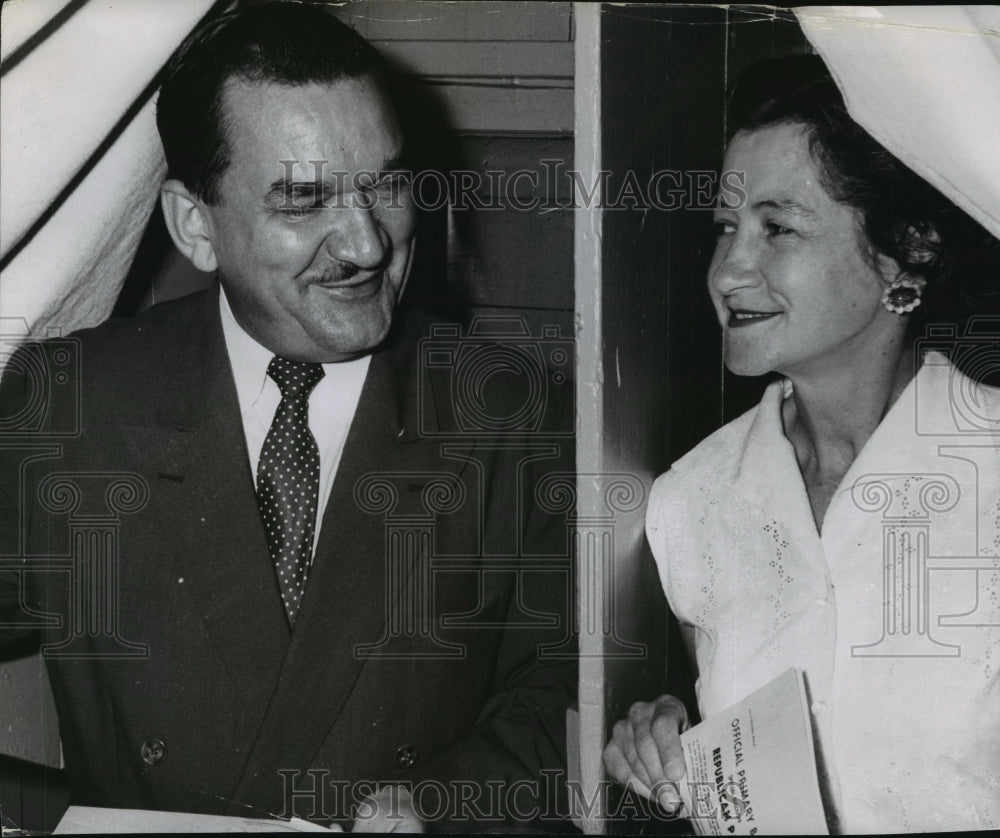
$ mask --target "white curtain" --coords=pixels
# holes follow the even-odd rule
[[[152,210],[165,167],[154,120],[155,78],[174,49],[214,6],[211,0],[14,0],[3,4],[0,20],[0,265],[0,371],[24,335],[46,336],[100,323],[110,314]],[[35,656],[0,666],[0,753],[51,766],[61,765],[56,713],[40,658]]]
[[[15,0],[3,4],[0,32],[0,315],[0,369],[9,356],[17,333],[50,334],[98,324],[109,316],[156,200],[165,165],[155,126],[156,77],[174,49],[213,7],[213,0]]]
[[[850,113],[875,139],[994,234],[1000,238],[1000,6],[968,6],[806,7],[795,10],[799,23],[841,87]]]

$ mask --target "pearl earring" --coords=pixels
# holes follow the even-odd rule
[[[915,280],[903,277],[899,277],[892,282],[882,295],[881,302],[888,311],[898,314],[911,313],[921,302],[922,284]]]

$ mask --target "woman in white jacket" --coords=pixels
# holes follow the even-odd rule
[[[699,711],[707,719],[794,666],[805,672],[831,827],[848,832],[951,830],[1000,826],[1000,389],[1000,320],[981,317],[1000,314],[1000,243],[889,154],[849,117],[835,83],[817,56],[798,56],[757,64],[742,77],[731,101],[730,138],[723,169],[745,175],[745,201],[716,208],[717,243],[707,283],[723,331],[725,365],[739,376],[778,373],[758,406],[709,437],[656,481],[647,508],[647,533],[669,605],[678,618],[696,669]],[[608,775],[673,808],[686,773],[678,735],[687,725],[687,711],[676,698],[635,703],[604,751]]]

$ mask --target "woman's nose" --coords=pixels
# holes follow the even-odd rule
[[[719,239],[709,270],[709,284],[719,295],[726,295],[742,287],[755,284],[761,277],[759,257],[752,243],[737,234],[733,234]]]

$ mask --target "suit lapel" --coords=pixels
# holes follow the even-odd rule
[[[386,350],[374,355],[326,508],[314,562],[277,691],[231,808],[236,813],[244,802],[259,806],[281,804],[273,798],[279,785],[272,766],[305,767],[311,765],[341,713],[367,660],[354,652],[358,645],[379,641],[405,581],[391,594],[385,585],[387,537],[383,516],[363,511],[355,497],[355,488],[363,476],[376,472],[412,472],[440,468],[435,441],[421,443],[417,421],[417,382],[416,329],[404,334]]]
[[[192,318],[178,318],[166,340],[165,367],[155,379],[159,399],[147,422],[124,427],[135,455],[143,461],[156,500],[150,506],[158,517],[163,536],[171,546],[179,577],[183,578],[218,655],[237,685],[252,716],[261,717],[270,699],[289,640],[289,632],[256,503],[238,402],[221,328],[217,294],[208,293],[196,303]]]

